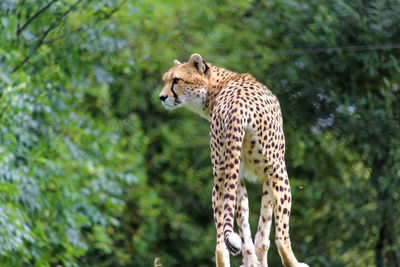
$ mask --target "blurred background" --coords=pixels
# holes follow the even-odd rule
[[[294,251],[298,259],[315,266],[400,266],[400,2],[396,0],[359,1],[261,0],[219,1],[211,0],[185,1],[141,0],[1,0],[0,5],[0,266],[150,266],[157,255],[165,266],[214,266],[215,232],[211,209],[212,171],[209,154],[209,123],[195,114],[183,109],[170,111],[164,110],[158,99],[162,74],[172,66],[174,58],[185,62],[192,52],[200,53],[207,62],[239,72],[250,72],[278,96],[282,108],[287,146],[286,158],[293,196],[291,235]],[[261,185],[247,183],[250,200],[252,232],[256,231],[261,195]],[[271,230],[270,266],[281,266]],[[234,257],[232,266],[240,266],[241,257]]]

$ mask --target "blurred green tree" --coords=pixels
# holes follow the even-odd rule
[[[173,59],[186,60],[191,53],[198,52],[209,62],[235,71],[252,73],[278,96],[282,106],[287,144],[287,164],[293,190],[292,237],[296,255],[313,266],[399,266],[399,179],[400,175],[399,44],[400,6],[397,0],[366,1],[264,1],[258,0],[218,1],[70,0],[5,0],[0,3],[0,240],[0,264],[15,266],[43,265],[116,266],[149,266],[158,255],[165,266],[212,266],[215,240],[211,206],[212,176],[209,155],[208,122],[185,110],[165,111],[156,98],[162,85],[161,76],[172,64]],[[261,192],[258,185],[248,184],[252,227],[255,232]],[[270,266],[281,264],[277,251],[273,249],[269,256]],[[240,265],[240,257],[235,257],[232,266]]]

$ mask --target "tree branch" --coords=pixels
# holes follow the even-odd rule
[[[103,16],[99,16],[91,23],[96,23],[98,22],[109,18],[123,6],[128,0],[123,0],[119,5],[114,8],[109,12]],[[61,36],[57,38],[52,39],[45,42],[46,44],[51,43],[53,43],[57,41],[62,40],[65,36],[82,31],[85,28],[82,26],[79,27],[73,30],[69,31],[65,33]],[[97,12],[93,15],[96,15],[96,13],[100,13],[101,12]]]
[[[103,20],[109,18],[123,6],[128,0],[122,0],[120,4],[113,8],[112,10],[102,17],[98,17],[95,21],[95,22]]]
[[[24,5],[25,1],[26,0],[22,0],[19,4],[18,7],[16,17],[17,15],[17,29],[16,34],[15,43],[18,43],[18,40],[19,36],[18,32],[20,28],[20,24],[21,12],[20,7]]]
[[[45,39],[48,34],[60,24],[64,17],[66,17],[70,11],[72,11],[75,7],[79,5],[79,3],[83,1],[84,0],[77,0],[70,8],[63,13],[59,20],[53,22],[49,27],[43,34],[38,41],[35,46],[27,56],[18,64],[11,70],[11,74],[27,63],[32,56],[44,42]],[[56,1],[58,0],[52,0],[54,1],[52,2]]]
[[[17,38],[25,28],[36,18],[42,13],[50,7],[54,2],[59,1],[57,0],[53,0],[50,2],[45,6],[28,19],[27,20],[20,29],[18,24],[17,29],[17,34],[16,32]]]

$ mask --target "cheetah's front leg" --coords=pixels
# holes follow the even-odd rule
[[[258,230],[255,237],[256,254],[260,262],[262,267],[268,267],[267,258],[268,250],[270,246],[270,242],[269,238],[273,212],[272,193],[272,189],[269,181],[263,181],[263,190],[261,208],[260,216],[258,226]],[[268,174],[267,177],[268,180]]]

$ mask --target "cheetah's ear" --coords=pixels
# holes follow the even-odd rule
[[[174,61],[175,66],[177,66],[183,63],[181,63],[181,62],[176,59]]]
[[[203,61],[202,57],[198,54],[192,54],[190,58],[189,63],[195,66],[198,71],[204,73],[206,69],[206,66]]]

